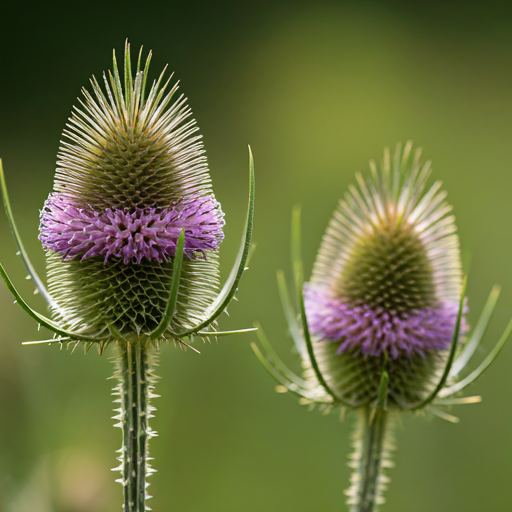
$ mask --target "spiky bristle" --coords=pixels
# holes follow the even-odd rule
[[[120,383],[114,388],[113,395],[118,397],[113,401],[121,406],[115,410],[118,414],[112,418],[119,422],[114,426],[121,428],[123,433],[123,445],[119,452],[120,465],[112,470],[121,472],[121,478],[117,480],[123,487],[125,512],[141,512],[149,509],[146,504],[146,500],[150,498],[146,491],[149,485],[146,478],[156,471],[151,468],[148,445],[151,438],[158,435],[149,425],[149,419],[153,417],[154,407],[150,405],[150,399],[158,396],[153,393],[156,380],[153,369],[156,364],[155,350],[147,350],[141,345],[124,344],[120,343],[117,348],[118,352],[115,376]]]
[[[392,459],[392,453],[396,448],[394,442],[394,418],[389,417],[389,413],[382,411],[377,411],[367,408],[359,411],[359,417],[352,436],[352,443],[354,450],[350,457],[349,466],[353,471],[351,478],[351,487],[344,492],[348,496],[347,504],[351,505],[350,512],[376,512],[379,506],[385,502],[383,495],[390,480],[388,476],[384,474],[383,470],[394,466]]]

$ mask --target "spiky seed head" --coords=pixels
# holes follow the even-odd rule
[[[92,335],[107,334],[112,330],[129,340],[139,339],[156,327],[164,314],[169,294],[176,243],[183,227],[185,231],[184,261],[176,312],[171,329],[187,328],[197,323],[218,290],[218,247],[223,238],[223,213],[212,191],[207,163],[198,129],[183,94],[174,100],[179,85],[169,86],[170,78],[165,79],[165,69],[149,88],[147,82],[151,52],[142,69],[140,52],[134,76],[131,68],[130,47],[126,44],[123,75],[121,79],[114,52],[113,72],[104,77],[104,89],[92,78],[92,94],[83,88],[79,108],[75,108],[68,122],[59,151],[54,190],[41,211],[40,238],[47,255],[48,285],[55,302],[53,313],[61,325]]]
[[[412,152],[412,143],[408,142],[403,151],[398,144],[392,163],[386,149],[381,169],[371,162],[371,178],[366,181],[357,174],[358,188],[353,186],[340,203],[325,234],[315,263],[311,280],[305,287],[305,305],[319,364],[328,384],[341,396],[362,405],[370,404],[376,398],[383,367],[389,372],[389,398],[398,408],[421,400],[432,389],[444,362],[452,339],[457,316],[462,283],[459,243],[451,210],[437,181],[429,190],[426,186],[430,173],[430,162],[420,163],[421,149]]]

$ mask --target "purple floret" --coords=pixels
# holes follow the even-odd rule
[[[447,349],[452,341],[459,308],[458,303],[443,303],[438,307],[399,313],[395,311],[387,311],[380,307],[373,309],[368,306],[354,306],[346,303],[322,289],[305,286],[305,305],[310,332],[322,340],[340,342],[338,353],[353,351],[371,356],[378,356],[387,351],[391,358],[395,359],[404,354],[410,357],[415,354],[423,356],[430,352]],[[461,324],[461,333],[468,331],[463,317]]]
[[[224,236],[222,229],[224,222],[220,204],[211,196],[184,198],[166,209],[152,207],[118,210],[108,208],[103,211],[96,211],[90,207],[82,208],[64,194],[52,193],[46,202],[40,216],[40,239],[45,250],[50,250],[62,255],[64,260],[69,260],[79,256],[81,260],[92,257],[102,257],[105,263],[111,258],[122,259],[124,264],[139,263],[144,259],[162,262],[171,258],[175,255],[177,241],[182,228],[185,228],[184,254],[189,258],[205,257],[205,250],[217,250]]]

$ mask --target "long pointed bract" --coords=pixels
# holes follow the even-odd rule
[[[453,340],[443,374],[438,384],[426,398],[418,403],[404,408],[411,410],[418,410],[430,404],[436,397],[445,385],[449,375],[459,340],[460,327],[464,306],[465,290],[466,288],[467,278],[464,278],[463,282],[458,314],[453,336]]]
[[[14,239],[16,246],[24,264],[38,291],[46,302],[50,305],[52,305],[53,301],[42,281],[39,277],[32,264],[21,240],[14,218],[10,203],[5,180],[2,163],[0,158],[0,184],[3,202],[10,229]]]
[[[93,337],[79,333],[69,331],[61,328],[55,323],[46,317],[38,313],[29,306],[24,300],[14,286],[11,281],[2,265],[0,263],[0,275],[15,298],[17,303],[39,324],[47,328],[53,332],[61,336],[73,338],[73,339],[83,341],[99,341],[102,337]]]
[[[311,403],[316,403],[321,404],[332,405],[332,400],[325,395],[321,395],[325,398],[319,398],[318,394],[314,393],[309,390],[302,388],[298,385],[285,377],[278,369],[275,365],[264,356],[259,348],[255,343],[251,343],[251,347],[261,364],[274,380],[291,392],[299,397],[307,400]]]
[[[355,407],[355,405],[335,394],[327,383],[320,370],[315,356],[313,346],[311,341],[306,312],[304,304],[303,289],[303,272],[302,261],[300,255],[300,209],[296,206],[293,211],[292,222],[292,259],[294,268],[296,288],[303,331],[303,334],[310,362],[318,381],[328,394],[337,402],[350,407]]]
[[[475,328],[469,341],[467,342],[459,356],[454,362],[450,371],[450,377],[456,377],[467,364],[475,352],[479,345],[482,338],[486,331],[495,308],[500,293],[501,287],[496,284],[493,287]]]
[[[173,264],[173,271],[170,289],[170,293],[165,312],[158,326],[148,335],[150,339],[158,340],[168,328],[174,314],[178,297],[179,288],[183,259],[183,255],[185,239],[185,230],[183,227],[182,229],[177,243],[175,256]]]
[[[493,349],[479,366],[478,368],[465,378],[453,385],[444,389],[440,394],[440,397],[449,396],[461,391],[483,374],[496,358],[508,339],[512,333],[512,319],[507,326],[499,341],[497,343]]]
[[[277,354],[268,340],[262,328],[258,323],[258,328],[257,335],[260,342],[263,347],[267,352],[274,364],[281,374],[296,384],[302,387],[307,387],[307,383],[301,378],[296,375],[288,368]]]
[[[284,274],[282,271],[278,271],[277,276],[278,288],[282,306],[288,325],[289,330],[294,342],[295,346],[301,357],[305,357],[307,352],[304,338],[301,336],[296,314],[292,307]]]
[[[205,314],[206,318],[201,322],[197,324],[193,327],[174,334],[179,337],[184,337],[194,333],[205,328],[215,320],[226,308],[238,289],[238,285],[244,271],[251,247],[254,213],[255,191],[254,168],[253,155],[249,146],[249,201],[244,233],[237,258],[229,276],[222,290],[208,309]]]
[[[259,328],[255,327],[253,328],[239,329],[235,330],[225,331],[198,331],[196,335],[208,337],[227,336],[235,334],[239,334],[243,333],[254,332],[258,330],[258,329]]]

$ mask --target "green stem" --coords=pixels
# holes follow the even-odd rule
[[[148,440],[157,434],[149,428],[148,421],[154,408],[149,405],[150,398],[157,396],[152,394],[153,384],[155,379],[152,373],[151,349],[138,343],[119,342],[118,371],[116,375],[120,383],[116,389],[121,407],[118,411],[120,416],[115,417],[121,421],[116,426],[122,427],[123,437],[123,443],[120,458],[121,464],[118,469],[123,477],[118,481],[123,484],[124,504],[123,511],[128,512],[144,512],[146,510],[145,500],[151,497],[146,494],[146,477],[153,472],[149,464]]]
[[[389,413],[384,410],[375,410],[368,407],[359,411],[359,418],[354,437],[355,452],[353,457],[352,466],[355,470],[351,478],[352,485],[348,492],[349,498],[347,502],[351,505],[350,512],[375,512],[378,506],[384,502],[382,494],[386,486],[387,478],[382,473],[383,468],[391,466],[389,458],[390,452],[393,448],[390,443],[389,422]]]

